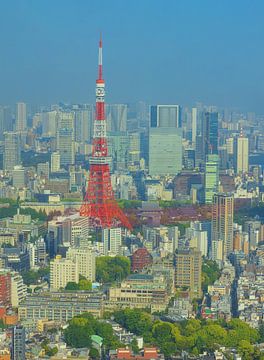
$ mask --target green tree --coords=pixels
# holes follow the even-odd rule
[[[96,257],[96,277],[97,281],[104,283],[111,283],[116,281],[120,281],[122,280],[128,276],[130,272],[130,261],[128,258],[121,256],[112,257],[106,256]]]
[[[68,282],[65,288],[65,290],[73,291],[75,290],[79,290],[79,285],[77,283],[73,282]]]
[[[24,271],[21,273],[24,283],[29,286],[30,285],[37,284],[39,277],[38,272],[33,270],[28,270],[30,271]]]
[[[207,259],[203,259],[202,270],[202,288],[204,292],[207,292],[208,286],[209,285],[213,284],[220,276],[220,271],[218,266],[216,262],[212,260]]]
[[[93,333],[93,329],[88,319],[82,318],[73,318],[70,322],[69,327],[65,330],[64,334],[66,342],[69,345],[77,348],[86,347],[90,347],[91,345],[91,336]]]
[[[242,356],[243,360],[249,360],[253,359],[254,352],[255,350],[253,344],[252,346],[248,340],[241,340],[238,347],[238,351],[241,356]]]
[[[97,349],[93,347],[91,347],[89,353],[89,357],[93,360],[98,360],[100,359],[100,355]]]
[[[81,279],[78,284],[78,290],[92,290],[92,285],[91,281],[85,279]]]
[[[134,354],[138,354],[139,353],[139,349],[138,344],[136,338],[135,338],[131,341],[130,345],[131,343],[132,352],[133,350]]]

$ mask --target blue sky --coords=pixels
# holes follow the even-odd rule
[[[54,103],[58,101],[73,102],[94,102],[94,84],[97,73],[97,47],[100,30],[103,34],[104,48],[103,54],[104,72],[107,89],[107,102],[131,102],[142,100],[152,103],[178,103],[184,105],[192,105],[195,101],[227,107],[264,113],[264,24],[263,19],[264,1],[259,0],[101,0],[1,0],[0,8],[0,104],[10,104],[20,101],[37,104]]]

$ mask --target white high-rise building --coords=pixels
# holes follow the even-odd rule
[[[93,246],[89,245],[91,246],[86,245],[88,246],[76,247],[70,247],[67,252],[66,257],[68,259],[78,264],[79,274],[83,276],[88,280],[92,281],[91,282],[95,281],[95,271],[96,267],[95,260],[95,252]]]
[[[26,296],[27,292],[27,286],[24,284],[22,276],[19,273],[13,272],[11,274],[11,303],[13,307],[18,307],[22,300],[24,300]]]
[[[120,250],[122,243],[122,239],[121,228],[113,228],[107,229],[107,228],[102,230],[102,241],[104,245],[104,254],[107,255],[111,254],[112,255],[118,255],[120,254]]]
[[[26,130],[27,126],[27,119],[26,104],[22,102],[20,102],[16,104],[16,129],[17,131],[21,131]]]
[[[50,288],[53,292],[55,290],[64,289],[69,282],[79,283],[79,273],[78,264],[73,261],[69,259],[63,258],[61,256],[57,255],[55,259],[50,262]]]
[[[197,121],[198,113],[197,108],[193,107],[195,108],[192,108],[192,144],[195,144],[196,140],[197,132]]]
[[[235,141],[235,162],[236,172],[237,174],[242,173],[248,172],[249,154],[249,145],[248,138],[241,135]]]

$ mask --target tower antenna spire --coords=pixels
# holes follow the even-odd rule
[[[102,80],[103,79],[102,76],[102,35],[100,32],[99,48],[98,66],[98,80]]]

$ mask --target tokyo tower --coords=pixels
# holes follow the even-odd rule
[[[102,66],[102,40],[100,37],[99,46],[98,77],[96,81],[96,114],[94,122],[94,130],[92,148],[92,156],[90,160],[90,170],[87,191],[82,205],[80,209],[80,215],[88,217],[92,225],[92,226],[106,228],[121,226],[131,229],[132,228],[127,218],[116,202],[111,184],[111,179],[109,167],[110,158],[108,155],[106,127],[104,100],[105,92],[105,83],[103,79]]]

